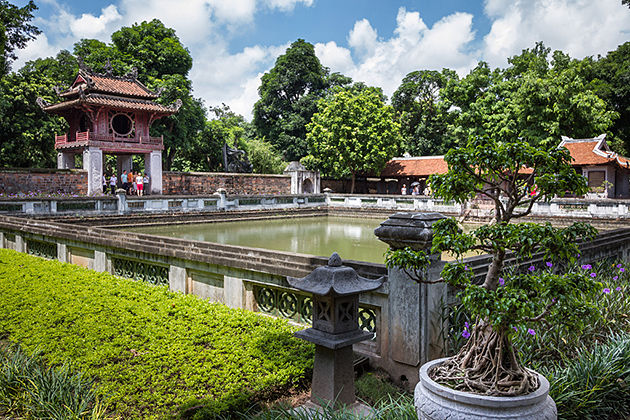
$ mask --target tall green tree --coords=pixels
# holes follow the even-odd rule
[[[388,160],[392,158],[397,151],[400,139],[400,125],[394,120],[394,109],[383,102],[382,94],[377,88],[366,88],[354,92],[350,89],[339,90],[330,100],[320,100],[318,111],[307,126],[307,139],[310,153],[304,160],[308,166],[320,169],[324,174],[340,178],[348,176],[352,176],[351,193],[354,192],[356,175],[360,173],[380,173]]]
[[[0,65],[0,75],[5,75],[9,73],[11,62],[17,58],[15,50],[24,48],[28,42],[36,37],[41,31],[36,27],[29,23],[33,18],[33,12],[38,8],[32,0],[31,0],[24,6],[20,8],[12,4],[5,0],[0,0],[0,43],[2,50]]]
[[[592,85],[596,94],[600,97],[607,103],[609,108],[617,113],[617,117],[610,128],[611,133],[614,139],[619,141],[623,146],[623,150],[616,150],[619,152],[630,153],[630,42],[626,42],[613,51],[593,62]]]
[[[36,71],[23,70],[17,73],[11,73],[0,79],[0,167],[55,167],[56,155],[54,148],[54,134],[66,132],[67,125],[63,119],[44,113],[35,101],[40,97],[52,102],[56,96],[53,89],[56,85],[57,81],[48,77],[44,74]]]
[[[443,93],[453,105],[454,115],[453,133],[462,140],[472,136],[487,135],[497,140],[509,141],[515,138],[525,138],[533,144],[556,144],[561,135],[577,138],[589,137],[606,132],[616,116],[615,112],[608,110],[606,104],[592,89],[585,76],[584,62],[572,59],[562,52],[555,51],[550,61],[549,49],[539,42],[533,49],[526,49],[520,54],[509,59],[510,66],[505,69],[490,70],[485,63],[481,63],[467,76],[456,83],[449,83]]]
[[[451,132],[450,128],[453,124],[453,115],[450,111],[451,105],[450,101],[443,97],[442,91],[450,80],[458,80],[457,74],[453,70],[445,69],[441,72],[426,70],[410,72],[403,80],[400,86],[394,93],[392,97],[392,104],[397,114],[401,127],[403,138],[402,149],[412,155],[418,156],[443,154],[455,145],[455,138]]]
[[[338,74],[330,75],[328,69],[322,66],[315,53],[314,46],[302,39],[298,39],[277,59],[274,67],[267,73],[263,75],[259,89],[260,98],[254,106],[253,123],[257,131],[258,136],[266,139],[283,152],[284,156],[287,160],[298,160],[307,154],[306,137],[306,127],[317,110],[317,101],[324,96],[331,87],[350,84],[351,79]]]

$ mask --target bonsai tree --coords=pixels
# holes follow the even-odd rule
[[[526,394],[538,388],[538,376],[523,367],[512,344],[514,334],[525,332],[534,335],[536,330],[532,326],[543,321],[550,314],[571,317],[580,304],[580,296],[599,286],[596,280],[577,272],[561,275],[556,273],[557,266],[578,256],[578,242],[593,237],[597,232],[589,225],[578,223],[566,228],[553,228],[551,224],[514,223],[530,213],[535,203],[571,192],[580,196],[588,191],[585,179],[570,166],[571,157],[565,148],[536,148],[521,139],[507,143],[482,137],[470,138],[466,147],[450,150],[445,156],[448,166],[448,174],[431,176],[430,184],[434,194],[444,199],[462,203],[471,199],[486,199],[494,203],[494,218],[492,222],[468,233],[463,233],[454,219],[443,219],[435,224],[431,253],[451,252],[456,258],[456,262],[445,265],[441,280],[461,289],[459,296],[462,304],[474,319],[474,325],[467,325],[461,335],[469,339],[457,354],[430,372],[432,379],[458,390],[497,396],[513,396]],[[416,281],[423,282],[422,269],[429,263],[429,256],[409,248],[389,250],[386,257],[388,267],[396,266],[408,272]],[[492,258],[483,283],[475,282],[473,273],[460,259],[468,251],[488,253]],[[544,267],[530,266],[521,272],[516,267],[534,256],[543,254]],[[506,268],[506,258],[515,257],[518,263]]]

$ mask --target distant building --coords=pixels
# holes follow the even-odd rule
[[[578,173],[582,173],[587,179],[591,191],[587,196],[591,198],[630,198],[630,159],[621,156],[611,151],[606,142],[606,135],[603,134],[595,138],[583,139],[574,139],[563,136],[559,145],[568,149],[573,159],[572,164]],[[425,156],[423,157],[395,158],[389,161],[381,174],[382,181],[388,179],[396,184],[396,187],[388,189],[397,192],[402,184],[409,185],[414,182],[419,182],[423,192],[428,176],[435,174],[443,174],[447,172],[448,166],[443,156]]]

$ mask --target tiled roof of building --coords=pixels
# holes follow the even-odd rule
[[[181,100],[170,106],[166,106],[147,100],[128,98],[99,94],[82,95],[78,98],[51,105],[44,105],[43,111],[55,113],[82,105],[106,106],[117,109],[132,111],[147,111],[167,114],[171,114],[177,111],[181,105]]]
[[[412,176],[423,177],[435,174],[443,174],[447,172],[448,166],[443,156],[426,156],[428,157],[396,158],[389,161],[381,173],[382,178],[383,177]]]
[[[605,133],[595,138],[585,139],[574,139],[563,136],[560,145],[568,149],[573,159],[572,164],[578,166],[598,165],[607,164],[615,164],[626,168],[630,167],[630,161],[626,158],[621,156],[616,153],[611,151],[606,142],[605,137]]]
[[[132,76],[117,77],[112,75],[90,74],[84,71],[80,71],[70,89],[64,92],[60,93],[60,97],[72,97],[80,94],[82,90],[87,93],[101,93],[148,99],[157,99],[159,95],[153,92]]]

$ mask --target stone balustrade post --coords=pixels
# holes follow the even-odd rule
[[[213,194],[218,195],[219,199],[217,203],[217,209],[220,209],[225,210],[227,206],[226,197],[226,190],[222,188],[218,188],[216,192]]]
[[[424,362],[445,356],[444,332],[448,330],[447,321],[443,316],[443,307],[447,301],[447,285],[443,283],[430,284],[416,282],[403,270],[391,267],[388,271],[389,290],[388,303],[388,353],[383,355],[386,368],[397,382],[404,383],[408,381],[408,385],[413,386],[419,381],[418,370]],[[414,249],[429,252],[433,235],[432,224],[446,217],[438,213],[396,213],[382,223],[375,231],[377,237],[394,249],[401,249],[408,246]],[[423,280],[429,282],[438,280],[445,264],[441,259],[441,255],[430,255],[430,265],[425,271]]]

